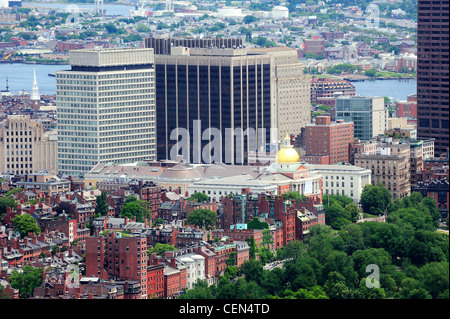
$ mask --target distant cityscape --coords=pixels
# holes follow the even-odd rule
[[[448,244],[449,176],[448,1],[402,0],[355,0],[149,1],[0,1],[0,299],[449,299]],[[395,97],[407,83],[414,83],[413,90],[400,99]],[[367,83],[364,96],[356,90],[360,83]],[[24,284],[24,277],[33,278],[33,284]],[[374,277],[368,272],[371,267],[379,271]]]

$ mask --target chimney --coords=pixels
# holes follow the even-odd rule
[[[47,206],[51,206],[51,200],[49,195],[47,193],[45,199],[45,203]]]

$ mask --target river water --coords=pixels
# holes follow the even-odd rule
[[[0,63],[0,90],[6,90],[6,79],[8,79],[9,91],[13,94],[17,94],[23,90],[31,92],[33,81],[33,64],[11,63],[13,64]],[[70,69],[70,65],[48,65],[36,64],[36,79],[40,93],[46,95],[52,95],[56,94],[56,78],[48,75],[49,73],[53,73],[57,71]]]
[[[404,79],[400,80],[394,79],[396,80],[366,80],[363,82],[351,82],[355,87],[356,91],[356,95],[367,96],[380,96],[393,98],[393,100],[400,100],[405,101],[408,95],[417,93],[417,79]]]
[[[408,80],[367,80],[363,82],[352,82],[356,89],[356,94],[363,96],[382,96],[391,97],[395,100],[406,100],[407,95],[416,93],[417,89],[416,87],[417,83],[417,79],[410,79]],[[13,95],[22,90],[31,91],[33,80],[33,64],[27,64],[13,63],[11,64],[0,64],[0,89],[4,90],[6,86],[6,77],[8,77],[9,85],[9,89]],[[49,73],[53,73],[57,71],[70,69],[70,65],[44,65],[36,64],[36,74],[38,86],[41,94],[56,94],[56,82],[55,77],[48,76]]]

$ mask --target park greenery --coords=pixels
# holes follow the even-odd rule
[[[220,278],[217,284],[208,286],[205,281],[200,281],[191,289],[186,291],[180,298],[193,299],[342,299],[449,299],[449,239],[448,234],[436,231],[440,215],[434,201],[415,192],[405,198],[392,201],[387,195],[384,185],[371,185],[364,189],[361,201],[364,215],[387,214],[386,222],[369,222],[355,223],[360,211],[350,198],[333,194],[323,200],[327,216],[326,225],[315,225],[304,241],[290,241],[286,246],[267,255],[263,250],[268,246],[256,247],[249,239],[250,259],[239,268],[230,266]],[[379,287],[368,286],[366,280],[371,274],[367,267],[374,265],[379,268]],[[265,269],[264,265],[275,260],[284,261],[284,266],[279,268]]]

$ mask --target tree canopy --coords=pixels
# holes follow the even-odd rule
[[[204,228],[209,229],[211,228],[216,224],[217,218],[217,213],[207,209],[197,209],[190,213],[187,219],[187,223],[195,225],[201,228],[206,227]]]
[[[25,213],[21,215],[18,215],[12,219],[12,223],[15,228],[19,231],[22,237],[26,237],[30,233],[34,233],[39,234],[41,231],[40,227],[37,224],[36,219],[35,219],[30,215],[27,213]]]
[[[388,190],[384,184],[380,183],[376,186],[369,184],[365,185],[362,192],[360,201],[363,211],[366,213],[374,215],[385,214],[386,210],[391,202],[391,196]]]
[[[9,279],[12,288],[19,289],[19,299],[26,299],[32,296],[35,288],[40,286],[42,283],[43,269],[34,267],[27,265],[23,267],[21,272],[17,271],[18,270],[13,270]]]
[[[195,193],[194,193],[186,200],[190,201],[199,202],[206,202],[210,199],[208,197],[205,193],[199,192]]]
[[[449,298],[449,238],[447,234],[436,231],[436,206],[434,201],[414,193],[409,196],[392,202],[387,199],[377,208],[386,211],[388,217],[385,222],[364,222],[357,224],[349,218],[346,223],[335,229],[329,225],[314,225],[303,241],[292,241],[272,255],[284,266],[279,268],[267,269],[263,267],[266,262],[270,261],[262,251],[253,247],[254,251],[258,250],[259,260],[252,259],[245,262],[238,271],[243,276],[232,278],[228,272],[219,278],[218,284],[212,285],[207,288],[201,285],[197,296],[220,299],[233,298],[316,299],[434,299]],[[346,198],[335,197],[329,201],[336,210],[343,210],[354,202]],[[374,275],[373,269],[378,269],[378,276]],[[195,298],[197,292],[188,293]],[[372,287],[367,283],[377,284]]]

